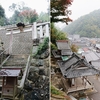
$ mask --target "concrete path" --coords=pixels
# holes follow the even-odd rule
[[[94,86],[97,91],[97,93],[95,93],[89,96],[91,99],[92,100],[100,100],[100,81],[98,80],[97,80],[96,76],[91,76],[93,77],[89,76],[88,78]]]

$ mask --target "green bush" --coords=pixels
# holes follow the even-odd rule
[[[52,86],[51,87],[51,93],[57,95],[63,94],[61,92]]]
[[[46,37],[43,42],[44,43],[40,43],[37,50],[36,54],[33,56],[36,57],[38,55],[40,55],[46,51],[48,49],[49,45],[49,37]]]

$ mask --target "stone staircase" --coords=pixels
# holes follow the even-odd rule
[[[11,67],[18,66],[16,67],[20,66],[24,66],[23,67],[26,65],[27,61],[28,55],[20,54],[22,55],[11,55],[11,57],[4,63],[3,67],[8,67],[6,66]]]
[[[3,64],[2,68],[22,68],[22,72],[24,73],[27,62],[28,57],[29,55],[24,54],[21,54],[17,55],[11,55],[9,59]],[[3,79],[4,78],[0,77],[0,98],[2,93],[2,87]],[[18,80],[18,86],[20,84],[21,80]],[[1,97],[0,99],[1,100]]]

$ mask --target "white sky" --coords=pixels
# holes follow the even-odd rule
[[[12,5],[12,3],[17,3],[21,1],[25,1],[23,2],[29,7],[33,9],[36,9],[37,13],[39,13],[43,11],[43,12],[47,12],[47,9],[49,5],[49,2],[46,2],[49,0],[0,0],[0,6],[1,4],[4,9],[5,9],[5,13],[7,17],[11,17],[13,13],[12,12],[8,10],[10,5]]]
[[[68,8],[72,10],[72,15],[70,17],[74,20],[75,20],[81,16],[85,15],[95,10],[96,10],[100,9],[100,0],[74,0],[70,8]]]
[[[96,10],[100,9],[100,0],[73,0],[72,4],[68,9],[72,11],[72,14],[68,16],[74,21],[78,19],[78,18],[84,15],[88,14],[93,11]],[[67,24],[64,23],[60,23],[56,24],[57,27],[61,28]],[[71,21],[71,23],[72,23],[72,22]]]
[[[85,15],[95,10],[100,9],[100,0],[73,0],[73,3],[72,4],[69,8],[69,10],[72,10],[72,15],[69,16],[73,21],[77,19],[81,16]],[[37,13],[38,13],[42,12],[40,11],[47,12],[47,9],[49,5],[48,1],[47,3],[48,0],[23,0],[25,2],[25,4],[28,4],[26,5],[32,8],[32,9],[36,9]],[[17,3],[21,1],[23,1],[21,0],[0,0],[0,3],[3,7],[5,10],[7,18],[8,17],[12,16],[12,13],[8,11],[9,6],[13,3]],[[63,25],[66,25],[64,24],[59,24],[61,28]]]

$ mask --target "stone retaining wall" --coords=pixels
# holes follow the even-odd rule
[[[12,50],[12,54],[30,54],[32,47],[32,32],[31,31],[29,32],[25,32],[21,33],[13,34],[13,41]],[[10,44],[10,38],[11,40],[10,36],[11,38],[10,34],[8,35],[6,35],[7,31],[3,29],[1,30],[0,31],[0,38],[3,43],[4,41],[4,49],[5,49],[9,48]],[[9,51],[8,49],[6,53],[10,52]]]

